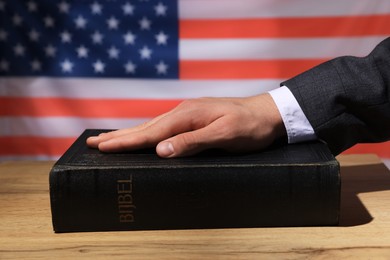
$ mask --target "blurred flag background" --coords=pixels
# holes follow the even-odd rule
[[[365,56],[382,40],[390,36],[390,0],[332,0],[322,1],[300,0],[132,0],[53,1],[47,0],[0,0],[0,160],[37,159],[57,159],[85,128],[124,128],[139,124],[172,108],[184,99],[205,96],[249,96],[279,87],[280,82],[331,58],[344,55]],[[345,153],[375,153],[389,162],[390,156],[390,142],[379,144],[357,145]]]

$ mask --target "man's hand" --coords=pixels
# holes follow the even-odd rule
[[[275,139],[286,135],[282,119],[272,98],[268,93],[246,98],[203,98],[184,101],[172,110],[155,118],[147,123],[131,128],[119,130],[88,138],[87,144],[104,152],[128,151],[156,146],[156,153],[162,157],[179,157],[191,155],[210,148],[220,148],[234,152],[245,152],[264,148],[273,143]]]

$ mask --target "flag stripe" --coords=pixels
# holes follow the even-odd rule
[[[118,99],[114,100],[108,99],[77,99],[55,98],[24,98],[2,97],[0,99],[0,116],[29,116],[38,117],[59,116],[63,116],[95,118],[107,117],[120,118],[132,118],[154,117],[162,113],[169,111],[179,104],[182,100],[140,100]]]
[[[346,55],[363,56],[367,55],[378,43],[386,38],[386,36],[372,36],[368,37],[345,37],[323,38],[315,38],[299,39],[295,38],[281,39],[266,38],[254,39],[215,39],[189,40],[184,39],[179,41],[179,49],[181,61],[194,60],[229,60],[288,59],[328,59],[333,57]]]
[[[79,135],[84,129],[91,128],[117,129],[121,128],[125,128],[141,124],[151,119],[149,118],[91,118],[69,117],[4,117],[0,119],[0,125],[7,125],[7,127],[0,128],[0,136],[17,137],[27,136],[44,137],[71,137],[73,138]]]
[[[267,18],[231,20],[224,19],[186,20],[180,21],[179,34],[181,39],[199,39],[212,38],[216,39],[225,38],[264,38],[271,37],[275,38],[306,37],[334,37],[382,35],[390,35],[390,29],[390,14],[384,15],[357,16],[339,17],[284,18]]]
[[[0,162],[5,161],[34,161],[38,160],[45,161],[55,161],[59,159],[60,155],[57,154],[53,155],[42,154],[38,155],[28,154],[14,155],[10,155],[6,154],[8,155],[0,155]]]
[[[80,99],[101,99],[105,98],[112,99],[186,99],[206,96],[219,97],[233,96],[240,97],[255,95],[278,87],[283,78],[267,79],[241,80],[170,80],[159,81],[151,80],[105,79],[95,78],[60,78],[38,77],[7,77],[1,79],[0,90],[0,97],[58,97]]]
[[[57,156],[63,154],[73,142],[74,142],[75,138],[66,138],[68,137],[60,138],[51,138],[39,137],[26,136],[22,137],[0,137],[0,143],[2,144],[0,147],[0,156],[5,155],[5,156],[16,155],[32,155]],[[19,148],[23,147],[23,149]]]
[[[383,143],[359,144],[343,152],[345,154],[355,154],[370,153],[374,153],[381,157],[388,158],[390,158],[390,141]]]
[[[179,15],[181,19],[211,19],[242,18],[275,17],[306,17],[329,16],[347,16],[359,14],[364,15],[389,13],[390,7],[390,1],[386,0],[332,0],[321,1],[305,0],[284,1],[256,0],[247,0],[243,1],[231,0],[218,0],[214,1],[206,0],[179,0]]]
[[[242,61],[238,60],[226,60],[222,61],[204,60],[203,61],[198,60],[194,61],[180,61],[180,74],[182,79],[245,79],[268,78],[288,78],[296,75],[308,69],[325,61],[326,60],[246,60]]]

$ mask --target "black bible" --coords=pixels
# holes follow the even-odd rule
[[[104,131],[91,129],[85,131],[55,164],[50,173],[50,196],[54,232],[145,230],[176,229],[230,228],[300,226],[322,226],[337,225],[339,220],[340,196],[340,177],[339,164],[324,143],[318,141],[291,145],[275,146],[263,151],[244,154],[234,154],[217,151],[207,151],[192,157],[169,159],[159,158],[153,150],[141,150],[133,152],[115,153],[103,153],[87,147],[86,138]]]

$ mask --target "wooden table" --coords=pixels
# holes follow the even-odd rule
[[[390,172],[375,155],[345,155],[339,157],[342,167],[342,184],[341,225],[336,227],[276,228],[190,230],[110,232],[88,233],[70,233],[56,234],[52,232],[48,187],[48,174],[53,162],[8,162],[0,164],[0,259],[24,259],[28,258],[41,259],[81,258],[106,259],[116,258],[129,259],[149,259],[153,258],[164,259],[197,259],[201,258],[218,259],[262,259],[266,258],[281,259],[390,259]]]

